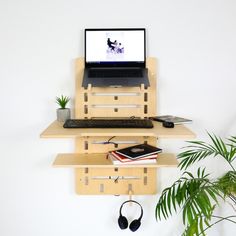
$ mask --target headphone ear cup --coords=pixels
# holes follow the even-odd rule
[[[128,222],[126,218],[127,217],[125,217],[121,215],[122,216],[119,216],[118,220],[118,224],[121,229],[126,229],[128,226]]]
[[[142,222],[138,219],[137,219],[133,221],[132,221],[129,227],[132,232],[134,232],[140,227],[141,223]]]

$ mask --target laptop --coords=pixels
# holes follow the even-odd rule
[[[85,29],[85,64],[84,75],[82,85],[83,87],[87,88],[90,83],[92,87],[129,87],[140,86],[142,83],[146,87],[150,86],[148,78],[148,71],[146,67],[146,35],[145,28],[117,28],[113,29]]]

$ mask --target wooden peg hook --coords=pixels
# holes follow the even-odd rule
[[[129,190],[128,194],[129,192],[129,200],[132,200],[132,196],[133,192],[132,190]],[[132,203],[132,202],[130,202],[129,204],[131,207]]]

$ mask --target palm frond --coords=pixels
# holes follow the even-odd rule
[[[205,232],[205,228],[208,227],[210,227],[210,225],[208,221],[202,214],[198,214],[193,220],[191,223],[192,224],[188,224],[185,230],[182,235],[183,236],[197,236],[199,235],[206,236]],[[213,212],[214,208],[212,208],[212,212]]]
[[[211,218],[212,210],[217,203],[218,205],[217,197],[222,195],[217,186],[211,183],[208,178],[208,174],[205,174],[205,169],[201,169],[199,168],[197,172],[197,177],[195,177],[189,172],[184,172],[183,176],[179,179],[170,187],[164,189],[158,202],[156,206],[156,220],[161,219],[163,216],[165,219],[177,211],[177,207],[182,208],[183,212],[183,223],[186,225],[193,222],[196,217],[200,214],[202,214],[208,222]]]
[[[163,191],[156,206],[156,219],[166,218],[172,215],[173,212],[182,211],[182,221],[186,227],[183,236],[195,236],[206,235],[205,231],[217,223],[226,220],[236,224],[231,218],[236,216],[223,217],[219,217],[219,220],[212,224],[213,212],[216,206],[219,205],[218,199],[220,198],[224,200],[227,198],[231,200],[236,205],[236,171],[233,165],[233,162],[236,158],[236,136],[227,139],[225,139],[231,143],[225,142],[219,137],[208,133],[211,143],[206,143],[202,141],[190,141],[188,146],[185,147],[185,150],[178,155],[178,159],[180,160],[179,167],[185,170],[192,164],[210,156],[223,158],[230,166],[232,170],[227,172],[225,175],[215,181],[208,179],[209,174],[206,174],[205,169],[200,168],[199,167],[195,176],[191,172],[185,171],[183,174],[173,185],[163,190]]]
[[[216,156],[216,152],[212,146],[205,143],[206,142],[198,141],[190,141],[187,143],[193,144],[185,147],[187,150],[178,154],[177,158],[180,160],[179,166],[181,170],[183,169],[187,169],[190,165],[207,157],[212,155]]]
[[[214,135],[208,134],[211,140],[212,144],[209,144],[202,141],[192,141],[186,142],[192,144],[185,147],[186,150],[180,153],[179,153],[177,157],[180,161],[179,165],[180,169],[186,169],[191,165],[209,156],[215,157],[219,155],[225,159],[234,171],[235,170],[232,164],[232,162],[236,157],[235,158],[236,153],[236,149],[235,145],[231,144],[235,142],[236,144],[236,137],[232,137],[230,140],[232,143],[228,144],[224,142],[221,138]]]
[[[236,136],[231,136],[231,138],[227,139],[230,141],[235,144],[236,144]]]

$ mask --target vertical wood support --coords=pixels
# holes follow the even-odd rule
[[[83,88],[82,84],[84,65],[84,59],[80,58],[76,60],[75,71],[76,78],[75,111],[75,118],[112,117],[131,117],[133,116],[143,118],[157,115],[156,106],[156,58],[147,58],[147,64],[150,87],[145,87],[143,84],[138,87],[104,88],[98,87],[92,87],[90,84],[87,89]],[[118,168],[79,168],[75,169],[76,190],[77,194],[112,194],[116,195],[125,194],[129,195],[129,192],[132,191],[132,195],[141,194],[156,194],[156,168],[126,168],[122,166]],[[156,137],[123,137],[121,136],[112,138],[112,144],[102,144],[107,141],[112,137],[80,137],[75,140],[75,151],[78,153],[106,153],[112,150],[118,149],[146,142],[154,147],[157,143]]]

